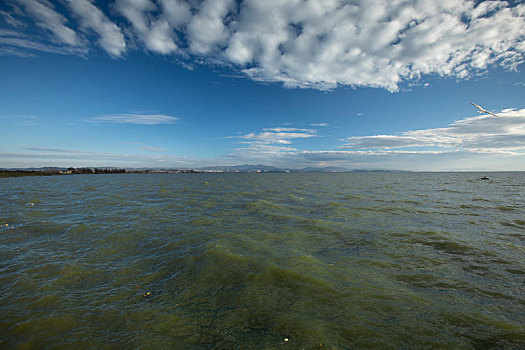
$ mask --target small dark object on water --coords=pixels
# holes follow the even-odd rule
[[[145,297],[145,298],[150,296],[151,295],[151,291],[150,293],[149,291],[145,293],[144,292],[143,297]]]
[[[481,180],[489,180],[489,178],[485,176],[484,176],[479,179]]]

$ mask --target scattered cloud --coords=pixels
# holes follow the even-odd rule
[[[499,113],[498,117],[487,115],[472,117],[457,121],[446,127],[440,128],[407,131],[400,134],[388,135],[356,136],[348,138],[343,148],[358,150],[376,149],[385,151],[389,150],[418,149],[422,151],[430,147],[448,151],[452,150],[457,151],[467,150],[471,152],[509,154],[518,154],[525,151],[525,109],[519,110],[507,109]]]
[[[251,144],[255,143],[269,145],[286,145],[291,144],[293,139],[314,137],[316,130],[307,129],[285,128],[279,127],[277,128],[268,128],[258,133],[254,133],[254,132],[239,136],[235,136],[235,138],[239,138],[245,140],[249,140],[244,143],[249,143]]]
[[[89,0],[69,0],[67,3],[73,12],[79,19],[80,27],[84,30],[91,30],[98,34],[99,38],[98,42],[103,49],[112,57],[120,57],[124,52],[126,48],[124,37],[119,27],[114,23],[110,21],[106,15]]]
[[[117,115],[98,116],[91,119],[92,121],[125,124],[153,125],[164,124],[172,124],[181,119],[176,117],[166,115],[156,114],[115,114]]]
[[[60,45],[38,41],[28,35],[21,34],[17,32],[0,30],[0,51],[5,55],[12,55],[24,57],[30,57],[34,55],[33,51],[65,55],[76,55],[83,56],[88,52],[86,48],[82,47],[64,45]]]
[[[324,127],[328,125],[327,123],[311,123],[310,126],[320,127]]]
[[[24,26],[24,23],[21,21],[17,19],[12,15],[9,13],[5,11],[0,10],[0,16],[3,20],[7,24],[11,27],[19,28]]]
[[[149,51],[161,54],[169,54],[179,50],[175,40],[176,35],[168,19],[161,16],[157,18],[152,14],[160,9],[150,0],[116,0],[115,7],[119,13],[123,15],[129,22],[132,26],[133,32]]]
[[[239,136],[247,146],[235,149],[227,158],[233,163],[261,162],[283,167],[328,166],[339,166],[349,168],[377,169],[426,170],[480,170],[501,168],[503,170],[522,170],[525,159],[525,110],[506,109],[498,113],[499,117],[488,116],[484,115],[462,119],[442,128],[425,129],[408,131],[398,134],[351,137],[340,141],[345,143],[338,148],[329,150],[311,150],[299,149],[291,145],[296,138],[277,135],[284,130],[277,128],[278,132],[265,129],[258,133],[251,133]],[[285,133],[293,134],[298,133],[306,137],[318,136],[315,132],[300,132],[292,128]]]
[[[22,5],[28,14],[34,19],[37,25],[53,34],[53,38],[56,42],[73,46],[79,45],[79,39],[75,31],[66,25],[67,21],[66,17],[56,11],[55,7],[48,0],[14,0]]]
[[[238,153],[247,154],[258,159],[264,158],[273,155],[279,156],[284,153],[297,151],[297,149],[291,146],[294,139],[303,139],[315,137],[317,130],[311,129],[306,129],[287,127],[276,127],[274,128],[266,128],[259,132],[254,132],[246,134],[242,134],[237,136],[229,136],[226,138],[241,139],[240,144],[245,145],[236,150]]]
[[[205,55],[216,51],[219,46],[225,46],[230,34],[226,21],[226,16],[234,11],[237,3],[233,0],[204,0],[198,11],[193,17],[187,27],[188,38],[190,44],[189,48],[191,52],[200,55]]]
[[[328,90],[342,85],[376,87],[398,92],[403,82],[418,81],[430,74],[464,79],[483,72],[496,64],[512,71],[525,60],[525,3],[496,1],[373,0],[369,1],[323,0],[242,0],[211,0],[193,1],[171,0],[116,0],[108,6],[115,13],[106,13],[92,0],[68,0],[61,13],[49,0],[14,0],[0,15],[0,21],[21,36],[0,36],[0,54],[22,55],[27,50],[83,55],[89,50],[89,33],[96,33],[98,44],[112,57],[120,57],[135,46],[153,53],[176,56],[175,62],[201,62],[227,65],[253,80],[263,82],[281,82],[284,86]],[[51,41],[24,28],[23,17],[30,17],[38,26],[51,35]]]
[[[413,130],[397,134],[359,136],[344,139],[341,146],[331,149],[320,149],[314,146],[312,142],[305,144],[297,141],[323,136],[317,130],[288,127],[265,128],[257,132],[244,133],[226,138],[237,140],[239,146],[233,152],[218,159],[198,160],[167,154],[158,154],[169,151],[135,142],[129,144],[137,145],[141,150],[156,153],[111,153],[43,147],[24,147],[22,152],[0,152],[0,163],[10,167],[39,166],[107,166],[144,167],[195,167],[214,164],[265,164],[288,168],[299,168],[309,166],[337,166],[352,169],[392,169],[428,171],[467,170],[524,170],[525,158],[525,109],[503,109],[496,117],[483,115],[461,119],[441,128]]]

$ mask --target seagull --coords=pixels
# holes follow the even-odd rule
[[[480,110],[477,112],[483,114],[484,113],[492,115],[496,117],[498,117],[498,115],[496,115],[496,114],[489,111],[476,104],[472,102],[471,103],[471,104]]]

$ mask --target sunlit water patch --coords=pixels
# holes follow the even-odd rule
[[[525,201],[525,173],[489,173],[490,181],[480,181],[477,173],[344,173],[340,174],[227,174],[91,175],[0,179],[0,348],[188,348],[193,349],[356,348],[525,348]]]

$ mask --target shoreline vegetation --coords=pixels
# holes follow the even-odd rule
[[[147,169],[135,170],[130,170],[119,168],[69,168],[65,170],[59,169],[26,170],[22,169],[10,170],[0,170],[0,178],[11,177],[38,176],[72,175],[85,174],[121,174],[128,173],[126,174],[141,173],[185,173],[200,172],[193,170],[151,170]]]
[[[189,173],[279,173],[302,172],[344,172],[353,171],[343,168],[330,167],[322,168],[284,169],[263,165],[253,165],[246,164],[234,166],[218,166],[202,168],[184,168],[180,169],[168,168],[126,168],[104,167],[83,167],[77,168],[71,167],[67,168],[49,167],[19,169],[21,168],[0,169],[0,177],[42,176],[63,175],[90,174],[164,174],[168,173],[172,174]]]

